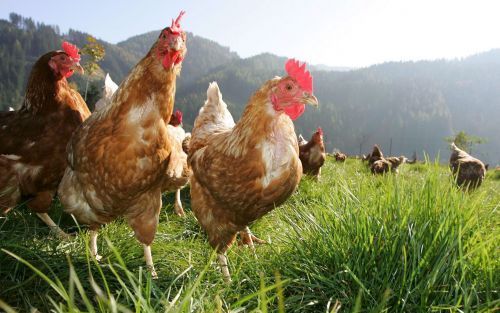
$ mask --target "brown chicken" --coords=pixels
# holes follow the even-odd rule
[[[303,170],[304,174],[308,174],[313,176],[317,179],[319,179],[321,174],[321,168],[326,160],[326,156],[325,149],[323,141],[323,130],[319,127],[312,137],[310,141],[305,143],[306,144],[299,145],[299,156],[302,163]]]
[[[381,174],[386,173],[390,171],[393,173],[398,173],[398,168],[400,165],[405,163],[407,159],[403,156],[399,156],[401,157],[393,157],[381,158],[372,163],[371,167],[370,168],[372,173],[375,174]]]
[[[338,162],[345,162],[347,158],[347,155],[341,152],[338,152],[334,153],[335,160]]]
[[[191,188],[191,207],[200,224],[207,234],[210,245],[217,250],[219,263],[225,280],[229,282],[230,276],[225,252],[232,244],[238,232],[245,233],[248,239],[252,240],[248,225],[253,222],[285,201],[296,189],[302,174],[302,168],[299,158],[298,144],[292,121],[302,114],[306,104],[319,105],[312,93],[312,78],[307,70],[295,60],[289,60],[286,65],[288,76],[281,78],[277,77],[265,83],[250,99],[239,122],[235,125],[216,83],[211,83],[207,92],[207,100],[195,121],[191,139],[189,161],[193,173],[190,180]]]
[[[187,179],[186,155],[181,153],[180,143],[166,130],[173,111],[176,81],[186,50],[185,44],[186,34],[180,27],[182,12],[169,28],[162,29],[159,37],[145,57],[135,66],[116,92],[110,104],[94,113],[74,134],[68,148],[68,158],[69,164],[59,188],[59,195],[66,212],[73,214],[80,223],[88,224],[90,228],[90,252],[96,259],[100,258],[97,253],[97,231],[100,225],[108,223],[121,216],[125,217],[139,242],[143,244],[146,263],[153,277],[157,277],[151,254],[151,245],[156,233],[161,205],[161,195],[163,191],[173,191],[186,183]]]
[[[67,165],[66,156],[66,146],[76,128],[90,115],[90,111],[79,93],[70,87],[67,80],[75,70],[84,72],[79,63],[80,58],[77,47],[65,42],[62,46],[63,50],[49,52],[39,58],[33,66],[28,82],[25,97],[21,107],[18,111],[0,112],[0,211],[5,213],[19,203],[26,203],[48,226],[53,228],[61,235],[66,236],[47,214],[49,210],[53,197],[62,178]]]
[[[181,143],[181,147],[186,155],[181,158],[186,160],[186,166],[187,164],[187,157],[190,134],[185,132],[182,126],[182,121],[183,115],[181,111],[177,110],[172,114],[169,123],[167,126],[167,131],[176,139]],[[118,85],[112,81],[111,77],[107,73],[105,80],[103,90],[103,95],[101,99],[96,103],[95,107],[95,111],[99,110],[104,107],[110,104],[112,97],[118,88]],[[182,205],[180,194],[180,190],[188,184],[186,179],[186,184],[175,190],[175,194],[174,211],[178,216],[185,216],[185,214]]]
[[[450,157],[450,167],[456,180],[457,185],[472,189],[479,187],[484,179],[486,174],[486,170],[485,166],[482,161],[469,155],[468,153],[462,150],[455,145],[455,143],[451,144],[452,153]]]
[[[368,160],[368,166],[371,167],[373,163],[379,160],[383,159],[384,156],[382,151],[381,150],[378,145],[375,144],[371,153],[366,156],[367,162]]]

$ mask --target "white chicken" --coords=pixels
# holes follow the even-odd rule
[[[102,108],[107,106],[111,101],[113,95],[118,88],[119,87],[111,78],[109,74],[107,72],[104,82],[102,97],[98,101],[95,105],[95,107],[94,111],[100,110]]]

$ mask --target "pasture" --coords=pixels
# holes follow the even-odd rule
[[[66,241],[59,239],[29,210],[21,206],[0,219],[0,311],[13,312],[305,312],[491,312],[499,309],[500,265],[500,175],[490,170],[484,184],[475,192],[464,192],[455,187],[448,168],[433,162],[401,166],[399,175],[373,176],[360,160],[349,159],[344,163],[336,163],[330,156],[323,169],[321,181],[304,178],[295,194],[284,204],[251,226],[253,233],[269,243],[256,247],[256,255],[248,248],[233,245],[228,254],[232,283],[224,283],[213,252],[190,210],[188,188],[182,192],[186,218],[180,218],[173,213],[173,195],[164,196],[159,229],[152,247],[155,264],[160,279],[152,280],[144,267],[143,251],[128,225],[121,219],[101,229],[98,241],[103,260],[98,264],[90,258],[86,243],[89,235],[83,225],[80,230],[70,216],[63,214],[59,204],[55,203],[49,215],[66,231],[76,236]]]

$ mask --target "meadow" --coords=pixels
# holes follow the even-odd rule
[[[234,245],[228,253],[229,265],[233,281],[227,284],[223,281],[213,252],[190,210],[188,189],[183,190],[183,201],[187,216],[182,218],[173,214],[173,195],[165,195],[160,224],[152,249],[159,280],[152,280],[144,267],[143,250],[124,221],[119,220],[101,229],[98,244],[103,259],[100,264],[91,259],[86,245],[88,233],[85,227],[78,227],[70,216],[63,213],[59,203],[55,203],[50,214],[63,229],[74,234],[74,238],[65,241],[58,238],[31,212],[22,205],[0,220],[0,311],[13,312],[388,312],[493,312],[499,310],[500,266],[500,172],[489,171],[485,183],[477,191],[465,192],[455,187],[448,168],[435,162],[401,166],[399,175],[373,176],[361,161],[349,158],[346,163],[336,163],[330,157],[323,169],[320,182],[305,177],[295,194],[284,204],[251,226],[253,233],[269,243],[257,246],[255,255],[251,249]]]

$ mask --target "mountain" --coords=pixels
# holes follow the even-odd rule
[[[187,84],[192,82],[198,77],[208,74],[212,69],[232,61],[239,59],[239,56],[228,48],[220,45],[213,41],[200,37],[188,32],[187,37],[188,53],[182,65],[182,75],[179,77],[178,84]],[[160,30],[156,30],[142,35],[132,37],[124,41],[116,45],[125,51],[130,51],[136,55],[138,60],[144,56],[158,37]]]
[[[0,110],[4,110],[10,106],[17,107],[21,104],[25,87],[31,67],[40,56],[48,51],[60,49],[62,40],[67,40],[82,48],[87,42],[88,34],[70,29],[67,34],[61,34],[57,27],[34,22],[31,18],[25,18],[12,12],[9,21],[0,19]],[[91,98],[86,100],[91,108],[98,99],[104,73],[109,73],[115,82],[120,82],[130,71],[133,66],[147,53],[161,31],[159,30],[130,38],[115,45],[102,40],[97,41],[104,46],[106,53],[104,59],[99,63],[103,71],[99,77],[93,78],[90,86]],[[189,83],[196,78],[204,75],[214,68],[231,61],[240,58],[235,52],[210,40],[188,33],[187,40],[189,47],[188,56],[183,63],[182,76],[178,79],[179,84]],[[85,82],[83,78],[76,75],[72,79],[78,86],[80,91],[85,90]],[[84,57],[82,63],[86,61]]]
[[[321,71],[338,71],[343,72],[348,71],[355,70],[357,69],[353,67],[349,67],[331,66],[323,64],[315,64],[313,68],[316,70]]]
[[[306,113],[295,122],[297,131],[307,138],[320,125],[325,132],[325,139],[329,152],[335,147],[349,154],[368,153],[375,142],[381,145],[385,153],[412,155],[416,150],[422,160],[424,150],[432,158],[440,154],[443,161],[449,157],[449,151],[443,138],[461,130],[488,139],[487,143],[474,147],[473,154],[492,164],[500,164],[500,125],[495,117],[500,116],[500,49],[486,52],[458,60],[445,60],[410,62],[390,62],[361,69],[347,69],[337,70],[323,65],[311,66],[315,87],[315,93],[320,101],[320,109],[307,108]],[[176,106],[184,112],[185,128],[190,129],[197,114],[206,97],[206,89],[210,81],[217,81],[234,117],[238,119],[250,95],[265,81],[277,75],[284,75],[284,65],[286,58],[267,53],[248,58],[241,58],[227,47],[222,46],[213,41],[188,33],[188,51],[177,87]],[[58,49],[63,39],[76,43],[80,47],[86,43],[87,34],[73,30],[62,35],[56,26],[48,26],[12,13],[9,20],[0,20],[0,109],[20,105],[31,66],[40,55],[52,49]],[[100,64],[104,72],[108,72],[118,84],[149,49],[158,36],[159,30],[132,37],[115,45],[101,40],[107,54]],[[102,81],[98,78],[91,80],[87,102],[92,106],[99,96]],[[76,75],[74,81],[80,91],[84,91],[85,79]]]

